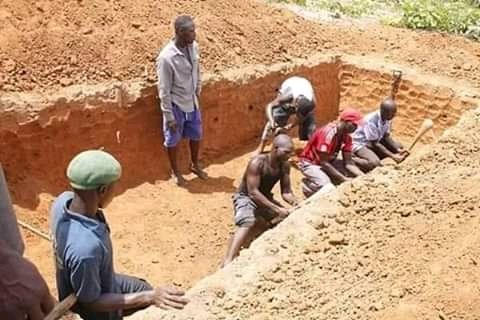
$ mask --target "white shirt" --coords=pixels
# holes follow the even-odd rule
[[[386,121],[382,120],[379,109],[378,111],[372,112],[368,114],[363,118],[363,122],[362,126],[358,127],[356,131],[352,134],[353,142],[353,151],[355,152],[370,142],[377,142],[381,140],[388,132],[389,134],[391,130],[392,120]]]
[[[314,97],[314,93],[313,88],[311,84],[307,79],[300,77],[295,76],[287,79],[283,82],[278,92],[282,95],[292,95],[294,99],[301,95],[310,100],[313,101]]]

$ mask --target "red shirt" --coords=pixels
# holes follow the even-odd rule
[[[314,164],[320,164],[319,161],[315,155],[314,150],[318,153],[325,152],[329,155],[329,162],[335,159],[340,149],[344,152],[352,152],[352,139],[351,135],[347,133],[340,137],[337,134],[337,125],[335,122],[331,122],[323,127],[316,130],[305,147],[300,156],[300,158],[308,161]]]

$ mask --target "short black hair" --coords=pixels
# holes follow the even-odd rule
[[[300,115],[305,116],[309,114],[315,107],[315,105],[313,101],[304,97],[299,97],[297,103],[297,111]]]
[[[174,26],[176,32],[177,32],[183,29],[187,26],[194,23],[192,17],[188,15],[180,15],[175,19]]]

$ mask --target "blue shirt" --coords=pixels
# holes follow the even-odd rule
[[[104,313],[92,312],[83,307],[80,303],[90,303],[95,301],[104,293],[116,293],[115,276],[113,265],[113,253],[109,227],[101,210],[97,214],[97,220],[73,212],[68,209],[74,195],[73,192],[63,192],[54,202],[51,209],[51,231],[56,261],[56,280],[60,300],[75,292],[79,302],[73,310],[79,314],[82,318],[90,320],[113,320],[122,319],[121,311]]]

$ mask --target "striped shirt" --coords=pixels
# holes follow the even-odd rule
[[[364,117],[364,121],[362,126],[358,127],[356,131],[352,134],[353,140],[353,151],[355,152],[362,148],[370,142],[377,142],[381,140],[388,132],[389,134],[391,130],[392,120],[383,120],[381,116],[380,111],[376,111],[368,114]]]

